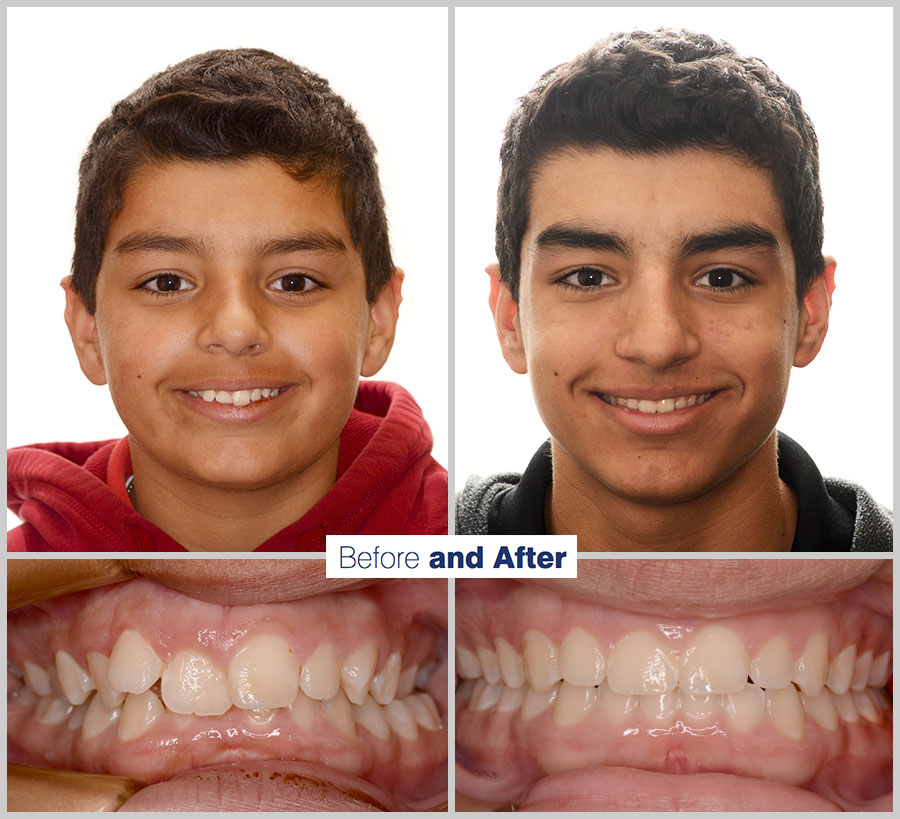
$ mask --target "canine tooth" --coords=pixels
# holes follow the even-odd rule
[[[849,723],[859,723],[859,713],[853,697],[848,691],[843,694],[832,694],[832,700],[841,721]]]
[[[608,721],[614,724],[622,723],[630,712],[641,706],[639,696],[616,693],[610,686],[608,681],[598,686],[597,699],[597,704]]]
[[[823,690],[828,669],[828,635],[822,631],[811,636],[807,639],[802,653],[793,664],[792,681],[796,683],[804,693],[813,696],[817,695]]]
[[[668,693],[644,695],[639,697],[640,704],[640,708],[649,719],[663,721],[670,719],[681,706],[680,690],[676,689]]]
[[[230,405],[234,403],[233,394],[230,392],[221,390],[216,392],[215,399],[217,403]]]
[[[586,718],[587,714],[594,705],[597,698],[597,690],[592,686],[583,686],[573,685],[564,681],[560,686],[553,708],[553,721],[556,726],[562,728],[571,727],[582,722]]]
[[[687,406],[692,407],[698,403],[698,397],[695,395],[690,395],[687,399]]]
[[[677,679],[676,671],[667,653],[655,636],[646,631],[635,631],[624,635],[615,645],[608,659],[607,670],[607,683],[613,692],[619,694],[658,694],[670,692],[676,685]]]
[[[873,658],[873,652],[869,650],[858,656],[856,660],[853,678],[850,686],[851,690],[858,692],[867,687],[870,672]]]
[[[210,403],[214,401],[216,397],[216,390],[206,390],[199,393],[205,402]]]
[[[366,695],[362,704],[352,706],[353,715],[356,722],[377,738],[383,741],[388,741],[390,728],[384,715],[383,710],[370,695]]]
[[[748,732],[753,729],[765,711],[766,697],[765,691],[757,685],[748,683],[742,691],[722,695],[722,708],[729,716],[735,729],[742,732]]]
[[[481,667],[475,654],[470,650],[460,645],[456,645],[456,673],[461,677],[465,679],[476,679],[481,677]]]
[[[826,681],[826,685],[833,693],[842,694],[848,692],[855,668],[856,646],[852,644],[844,648],[830,663]]]
[[[82,704],[74,707],[67,722],[67,728],[74,731],[80,729],[84,719],[88,706],[86,702]]]
[[[141,693],[129,693],[126,697],[122,708],[118,726],[118,739],[124,742],[134,740],[146,733],[150,728],[164,714],[164,708],[158,697],[151,691],[147,690]]]
[[[412,741],[416,740],[418,736],[418,727],[412,711],[408,705],[402,700],[393,700],[384,707],[384,715],[388,723],[393,731],[403,738]]]
[[[144,692],[159,679],[164,665],[147,641],[139,632],[130,629],[123,631],[111,653],[108,668],[110,686],[120,691],[137,694]]]
[[[675,402],[675,409],[681,409],[688,406],[688,398],[684,396],[680,396]]]
[[[342,736],[349,741],[355,742],[357,737],[351,704],[342,690],[338,689],[337,693],[331,698],[322,702],[321,709],[325,716]]]
[[[557,696],[561,683],[558,682],[546,690],[541,691],[528,687],[525,693],[520,713],[520,718],[524,721],[528,721],[536,718],[550,707],[554,702]]]
[[[310,733],[313,731],[313,726],[316,715],[320,709],[320,701],[308,697],[302,690],[298,690],[295,698],[289,707],[290,708],[292,721],[305,732]]]
[[[89,694],[95,687],[94,682],[89,674],[66,652],[61,650],[56,652],[55,659],[59,683],[66,698],[72,705],[79,705],[86,701]]]
[[[525,697],[526,686],[515,688],[504,685],[496,707],[497,713],[509,713],[520,709]]]
[[[561,679],[559,671],[558,654],[555,644],[542,632],[535,630],[529,630],[524,633],[523,642],[524,666],[526,678],[531,687],[539,691],[546,691]]]
[[[875,688],[881,688],[885,686],[890,676],[891,669],[890,665],[891,651],[887,650],[873,660],[869,675],[868,686]]]
[[[746,684],[749,667],[749,655],[742,641],[732,629],[717,625],[711,625],[703,628],[698,632],[685,652],[678,673],[679,685],[682,691],[694,694],[723,694],[740,692]]]
[[[100,696],[96,695],[90,701],[81,726],[81,739],[86,741],[100,735],[111,725],[118,721],[121,715],[121,707],[108,707]]]
[[[408,697],[403,700],[409,707],[417,724],[426,730],[433,731],[440,730],[441,726],[440,716],[432,699],[428,694],[417,694]],[[517,689],[504,689],[507,691],[520,691]]]
[[[67,719],[73,708],[71,704],[51,694],[41,697],[34,711],[33,717],[36,722],[43,725],[56,725],[62,723]]]
[[[525,682],[524,662],[522,657],[511,643],[504,639],[499,637],[495,639],[496,652],[501,674],[505,684],[512,689],[521,688]]]
[[[116,689],[110,684],[108,674],[109,658],[100,653],[92,652],[87,654],[88,667],[95,684],[98,694],[107,708],[115,708],[121,705],[125,697],[125,693]]]
[[[476,652],[483,674],[482,674],[489,683],[494,684],[500,682],[501,678],[500,668],[497,654],[493,650],[480,646],[476,646]]]
[[[23,672],[26,685],[34,691],[38,696],[43,697],[50,696],[52,692],[51,689],[48,671],[41,667],[29,661],[25,661]]]
[[[233,393],[233,402],[235,406],[245,406],[249,404],[251,400],[251,391],[247,390],[238,390]]]
[[[258,727],[262,727],[268,725],[274,718],[276,711],[275,709],[252,709],[244,711],[244,716],[251,725]]]
[[[763,688],[782,688],[790,685],[793,668],[791,647],[786,636],[782,634],[776,634],[764,644],[751,661],[749,675],[755,684]]]
[[[232,702],[240,709],[267,709],[283,707],[291,704],[295,699],[298,686],[298,663],[287,641],[277,635],[259,635],[249,639],[231,660],[227,673],[228,690]]]
[[[801,693],[801,702],[806,713],[819,725],[829,731],[836,731],[838,724],[838,715],[830,692],[825,688],[818,695],[814,696]]]
[[[706,722],[721,705],[723,695],[703,693],[689,693],[682,690],[681,695],[681,707],[687,719],[694,722]]]
[[[855,704],[860,715],[869,722],[875,724],[883,724],[883,716],[876,702],[868,690],[852,691],[851,693]]]
[[[375,700],[382,705],[386,705],[395,698],[399,680],[401,658],[399,652],[393,652],[389,657],[383,669],[372,678],[369,689]]]
[[[500,682],[492,684],[488,682],[483,677],[476,681],[474,690],[468,704],[469,711],[480,711],[489,709],[496,705],[502,693],[504,686]]]
[[[412,666],[402,671],[399,678],[396,698],[403,699],[409,696],[415,688],[416,677],[418,670],[418,666]]]
[[[378,654],[378,648],[375,643],[369,642],[355,648],[345,660],[340,670],[341,686],[350,702],[357,705],[362,704],[367,694],[368,688],[376,667]]]
[[[225,672],[212,663],[206,656],[190,651],[185,650],[177,653],[162,674],[161,689],[161,696],[166,708],[178,714],[193,714],[199,716],[223,715],[232,705]]]
[[[603,681],[605,673],[605,661],[598,644],[591,634],[578,626],[570,630],[564,639],[560,647],[560,672],[564,681],[577,686],[597,686]]]
[[[802,739],[804,732],[804,713],[798,692],[792,684],[784,688],[776,689],[770,689],[766,691],[766,702],[767,710],[777,730],[783,735],[794,740]]]
[[[303,665],[300,675],[300,688],[313,699],[328,700],[336,695],[340,687],[340,664],[335,646],[329,642],[319,644]]]

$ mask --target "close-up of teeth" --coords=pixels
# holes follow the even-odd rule
[[[218,390],[188,391],[189,396],[202,398],[207,403],[215,402],[221,404],[244,406],[269,398],[273,398],[280,394],[282,388],[255,388],[250,390],[240,390],[232,391]]]
[[[646,414],[663,414],[690,407],[702,405],[711,397],[711,393],[695,394],[657,400],[629,398],[612,396],[607,394],[600,394],[601,400],[613,406],[625,407]]]

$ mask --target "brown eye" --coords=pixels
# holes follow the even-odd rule
[[[194,288],[183,277],[170,273],[157,275],[143,283],[141,287],[153,292],[164,293],[172,293]]]
[[[734,290],[740,287],[751,283],[748,279],[735,271],[727,268],[717,268],[702,275],[698,281],[701,286],[719,290]]]
[[[298,273],[291,273],[280,277],[272,283],[272,288],[284,292],[290,292],[297,293],[311,291],[321,286],[308,276]]]
[[[583,267],[575,270],[559,280],[561,284],[578,289],[593,289],[608,286],[615,282],[610,275],[599,269],[591,267]]]

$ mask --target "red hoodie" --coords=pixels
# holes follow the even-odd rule
[[[393,383],[362,381],[355,405],[341,435],[337,479],[331,490],[301,518],[260,545],[255,551],[325,551],[325,534],[446,534],[448,525],[448,473],[431,457],[432,435],[415,400],[401,387]],[[8,533],[8,551],[184,551],[182,546],[132,508],[124,484],[132,470],[127,437],[118,441],[45,444],[15,448],[8,452],[8,507],[26,522]]]

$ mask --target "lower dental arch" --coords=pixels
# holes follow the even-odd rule
[[[400,652],[392,652],[376,674],[379,649],[375,643],[362,643],[341,659],[333,643],[320,643],[303,663],[297,662],[289,642],[276,634],[256,634],[242,641],[224,670],[201,652],[186,649],[178,652],[165,664],[139,631],[125,629],[108,657],[98,652],[87,653],[87,670],[65,651],[56,651],[55,664],[46,668],[26,660],[21,670],[11,661],[8,670],[25,683],[12,697],[19,706],[34,706],[33,717],[40,725],[59,725],[65,722],[69,730],[80,730],[82,740],[91,740],[116,724],[119,741],[126,742],[140,738],[167,713],[200,716],[221,716],[233,708],[242,709],[251,725],[263,726],[272,721],[278,709],[287,709],[295,725],[311,733],[317,714],[322,713],[347,741],[357,741],[357,724],[381,741],[388,741],[391,731],[406,740],[416,740],[419,728],[434,732],[444,727],[433,698],[424,691],[437,663],[431,661],[403,668]]]
[[[849,644],[828,661],[828,634],[820,631],[809,636],[800,654],[795,657],[784,634],[775,634],[751,657],[737,633],[722,625],[708,625],[698,629],[683,649],[673,649],[652,631],[640,630],[625,633],[605,656],[594,636],[578,626],[569,630],[559,646],[540,630],[526,630],[521,654],[507,639],[496,637],[493,648],[456,646],[456,672],[464,681],[457,691],[457,700],[467,700],[468,711],[517,712],[523,721],[533,720],[552,706],[553,724],[562,729],[580,724],[596,708],[612,723],[622,723],[636,708],[660,732],[701,730],[721,718],[738,731],[751,731],[766,713],[779,733],[793,740],[802,740],[806,715],[828,731],[836,731],[839,721],[882,723],[892,704],[883,689],[890,677],[890,652],[863,651],[857,657],[857,647]]]

